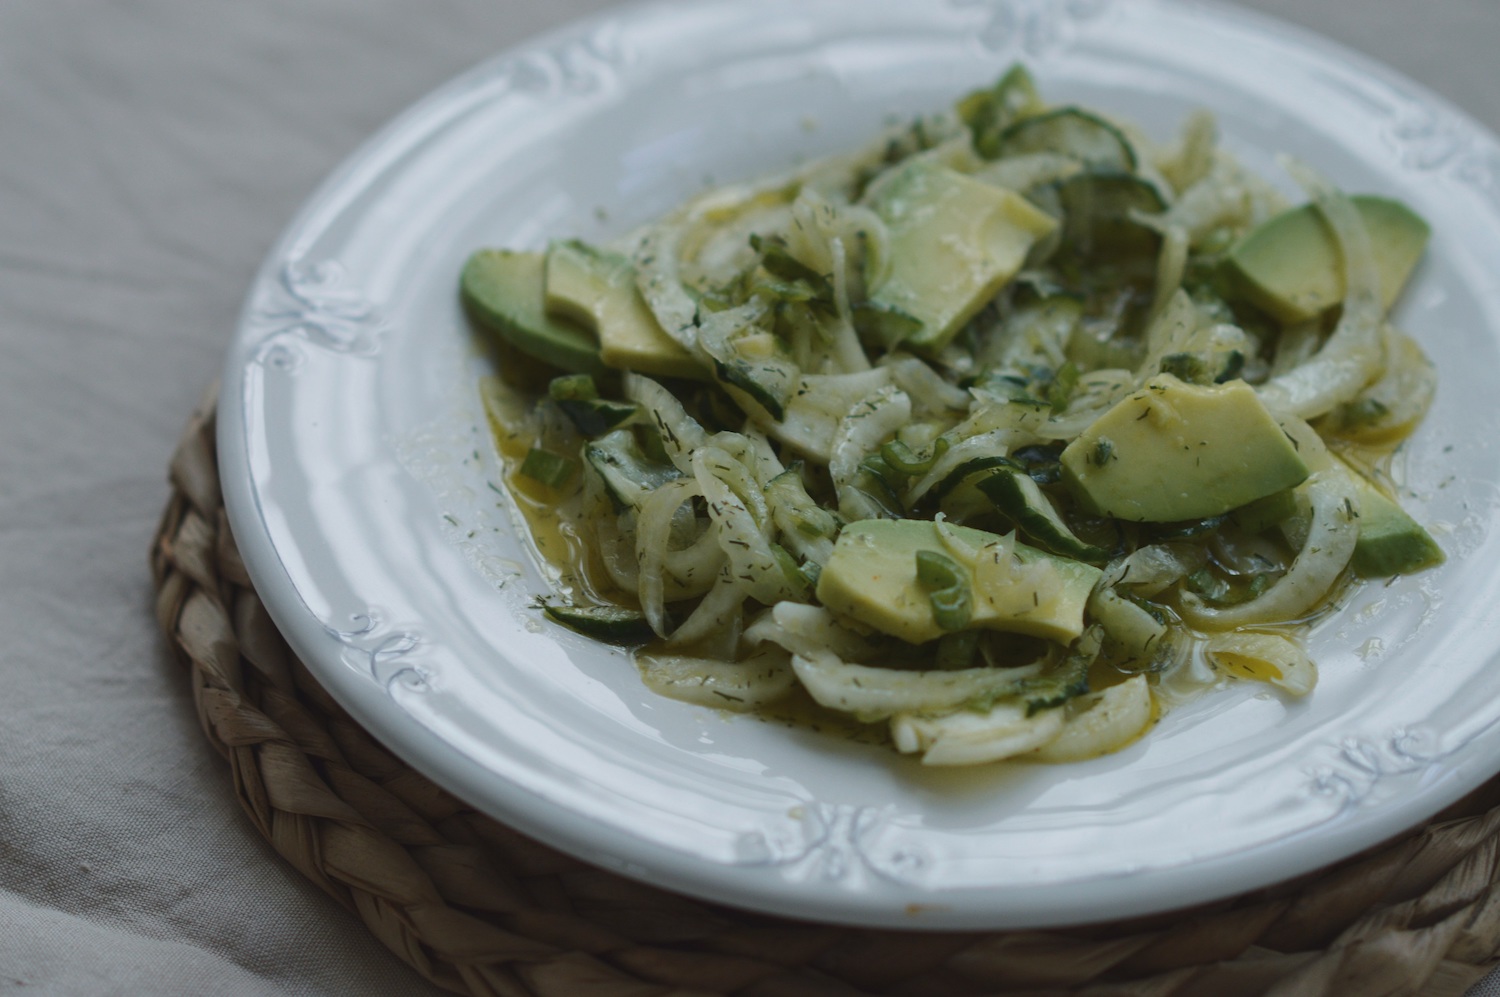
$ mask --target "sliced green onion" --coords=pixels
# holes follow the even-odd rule
[[[935,667],[941,670],[956,670],[970,667],[973,663],[981,634],[979,630],[963,630],[946,634],[938,640],[935,655]]]
[[[599,397],[597,388],[592,377],[587,374],[573,374],[555,378],[549,383],[548,394],[553,401],[591,401]]]
[[[521,474],[551,488],[558,488],[565,484],[577,473],[579,465],[576,460],[539,448],[533,447],[528,452],[520,469]]]
[[[943,630],[952,632],[964,629],[972,618],[972,595],[968,581],[958,564],[946,555],[935,551],[923,550],[915,553],[917,581],[929,593],[934,621]]]
[[[905,475],[914,476],[927,473],[938,460],[950,450],[950,440],[946,437],[939,437],[934,443],[930,453],[925,457],[920,457],[903,441],[896,439],[882,445],[878,454],[888,467]]]
[[[1186,577],[1185,583],[1190,590],[1212,604],[1222,605],[1231,600],[1231,587],[1228,582],[1220,578],[1207,568],[1202,568]]]
[[[1046,398],[1053,413],[1060,413],[1066,409],[1075,392],[1081,376],[1079,368],[1071,360],[1061,365],[1056,371],[1051,382],[1047,387]]]

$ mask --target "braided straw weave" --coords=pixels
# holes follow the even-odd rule
[[[654,997],[725,994],[749,997],[871,994],[1168,997],[1461,995],[1500,959],[1500,780],[1493,781],[1411,836],[1290,884],[1203,909],[1140,921],[1049,932],[905,933],[801,924],[690,900],[587,866],[513,832],[440,790],[385,751],[338,707],[290,652],[251,586],[225,519],[217,472],[211,396],[192,420],[170,466],[174,490],[152,552],[159,622],[189,673],[206,737],[229,762],[236,792],[255,827],[288,862],[358,915],[382,942],[424,976],[457,994],[561,997]]]

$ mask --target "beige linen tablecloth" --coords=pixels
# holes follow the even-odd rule
[[[217,371],[246,286],[262,254],[312,187],[378,125],[455,73],[554,24],[607,6],[596,0],[6,0],[0,11],[0,650],[0,991],[33,994],[428,994],[436,991],[378,945],[356,920],[278,859],[258,838],[233,802],[226,767],[201,739],[183,672],[169,657],[153,622],[146,552],[164,500],[166,462],[194,402]],[[1494,129],[1500,126],[1500,5],[1490,0],[1256,0],[1248,5],[1296,21],[1382,60],[1444,95]]]

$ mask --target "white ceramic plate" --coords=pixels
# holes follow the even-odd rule
[[[1495,390],[1500,339],[1500,145],[1469,120],[1414,85],[1329,44],[1241,11],[1192,3],[1089,0],[699,0],[638,7],[569,28],[492,61],[442,89],[372,139],[311,200],[273,252],[254,286],[227,366],[221,411],[221,467],[230,517],[257,587],[298,654],[354,716],[417,769],[494,816],[589,861],[669,887],[748,908],[835,922],[930,928],[1045,926],[1117,918],[1209,900],[1308,871],[1414,826],[1500,768],[1500,599]],[[1323,682],[1309,701],[1292,704],[1248,686],[1216,692],[1171,714],[1146,740],[1114,756],[1070,767],[1003,765],[967,772],[931,772],[890,752],[667,701],[645,691],[627,657],[543,622],[529,604],[548,587],[514,529],[484,426],[475,383],[486,370],[455,301],[456,274],[468,252],[485,244],[538,249],[552,236],[608,237],[663,212],[710,180],[742,179],[865,142],[893,116],[940,108],[1025,58],[1051,99],[1102,106],[1166,139],[1195,106],[1217,111],[1227,146],[1268,176],[1280,151],[1306,159],[1348,189],[1400,195],[1433,222],[1437,237],[1400,312],[1440,367],[1440,400],[1404,460],[1412,510],[1438,533],[1451,558],[1439,571],[1363,591],[1311,640]]]

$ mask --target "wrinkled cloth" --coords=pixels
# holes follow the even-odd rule
[[[40,994],[431,994],[439,992],[378,944],[359,921],[278,859],[237,809],[226,766],[200,735],[186,678],[155,627],[146,551],[167,491],[166,463],[198,396],[217,373],[247,286],[262,255],[311,189],[370,132],[437,85],[480,60],[558,23],[609,6],[600,0],[7,0],[0,4],[0,622],[4,700],[0,708],[0,990]],[[1299,22],[1378,58],[1453,100],[1491,128],[1500,127],[1500,13],[1493,0],[1255,0],[1250,6]],[[1474,993],[1500,995],[1494,978]]]

